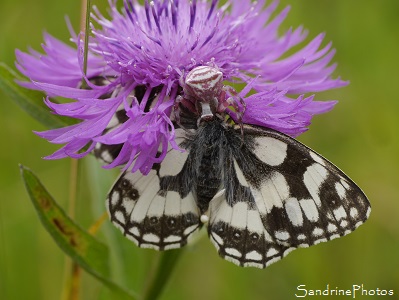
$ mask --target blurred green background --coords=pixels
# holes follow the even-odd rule
[[[197,244],[188,247],[161,299],[294,299],[297,286],[303,284],[312,289],[324,289],[328,283],[333,288],[350,289],[353,284],[363,285],[367,289],[393,289],[396,294],[389,299],[399,299],[399,102],[397,90],[399,83],[399,0],[330,1],[310,0],[281,0],[280,9],[289,4],[292,9],[282,28],[303,25],[310,30],[309,40],[321,32],[327,32],[325,43],[332,40],[337,52],[334,61],[339,63],[335,74],[352,83],[348,87],[319,94],[317,99],[339,99],[339,103],[332,112],[315,118],[310,131],[301,136],[300,140],[326,157],[345,171],[368,195],[373,208],[370,219],[354,233],[346,237],[306,249],[297,250],[281,261],[264,270],[240,268],[219,258],[214,248],[204,234]],[[0,91],[1,147],[0,200],[0,299],[34,299],[47,300],[60,299],[64,278],[65,257],[41,225],[20,179],[18,163],[28,166],[37,174],[53,196],[67,209],[70,161],[66,159],[57,161],[45,161],[40,158],[58,149],[33,134],[32,130],[45,130],[43,126],[28,116]],[[70,38],[63,16],[68,15],[76,30],[79,26],[81,5],[79,1],[23,0],[0,0],[0,60],[14,67],[14,48],[25,50],[30,46],[39,51],[44,29],[65,42]],[[117,279],[140,291],[149,273],[157,253],[151,250],[139,250],[106,222],[98,236],[111,247]],[[88,228],[104,211],[105,196],[117,173],[104,170],[89,158],[80,162],[80,178],[75,218],[84,228]],[[108,291],[88,275],[83,275],[82,299],[112,299]],[[101,8],[107,5],[106,0],[93,2]],[[128,269],[129,277],[121,276],[123,267]],[[336,299],[347,299],[348,297],[330,297]],[[99,193],[94,188],[95,184],[99,186]]]

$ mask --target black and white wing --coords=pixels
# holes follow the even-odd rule
[[[200,226],[200,213],[191,190],[191,178],[186,174],[185,163],[189,154],[170,149],[162,163],[155,165],[146,177],[139,172],[132,173],[128,170],[121,175],[112,188],[107,198],[107,207],[112,223],[121,230],[123,234],[139,246],[143,248],[152,248],[158,250],[164,250],[178,248],[186,244],[188,239]],[[176,129],[176,140],[178,144],[184,141],[184,133],[183,129]]]
[[[371,208],[366,196],[354,182],[330,162],[299,142],[281,133],[270,129],[244,125],[244,142],[239,142],[240,134],[238,129],[233,133],[227,135],[230,149],[226,155],[226,166],[224,172],[224,191],[218,193],[210,202],[208,232],[211,240],[222,257],[241,266],[251,266],[263,268],[284,257],[298,247],[307,247],[343,236],[353,231],[363,223],[369,216]]]
[[[105,144],[97,143],[93,151],[94,156],[98,159],[105,164],[110,164],[119,154],[122,148],[123,144],[119,144],[109,145]],[[127,120],[128,118],[125,111],[122,105],[116,112],[114,116],[111,119],[104,133],[104,134],[109,132],[117,128]]]

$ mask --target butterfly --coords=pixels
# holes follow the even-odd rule
[[[225,103],[226,95],[222,82],[222,73],[215,68],[206,66],[193,69],[186,77],[183,87],[184,97],[179,99],[174,141],[186,152],[180,152],[170,148],[162,162],[154,164],[150,172],[145,176],[138,172],[124,171],[112,187],[107,198],[107,208],[112,223],[121,230],[124,235],[140,247],[161,250],[179,248],[187,244],[192,235],[205,225],[210,239],[221,257],[239,266],[264,268],[282,258],[295,249],[313,245],[347,235],[366,221],[370,214],[371,208],[367,197],[355,183],[332,163],[298,141],[282,133],[269,128],[231,122],[226,116],[227,107],[231,107],[232,101]],[[109,152],[105,157],[113,156]]]

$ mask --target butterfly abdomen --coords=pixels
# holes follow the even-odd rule
[[[221,131],[215,130],[214,126],[219,126],[220,122],[217,120],[208,122],[198,130],[198,135],[193,140],[191,147],[197,154],[197,160],[195,164],[197,178],[195,184],[195,194],[197,203],[202,213],[205,213],[208,209],[209,203],[215,195],[220,189],[222,181],[222,163],[223,159],[222,156],[221,141],[224,137]]]
[[[220,188],[221,182],[221,170],[219,166],[219,159],[215,157],[209,156],[204,156],[201,164],[199,170],[199,175],[197,179],[196,193],[198,205],[200,208],[202,214],[208,209],[209,203]]]

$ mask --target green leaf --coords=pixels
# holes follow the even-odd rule
[[[43,99],[46,96],[41,92],[24,88],[18,85],[14,80],[24,80],[16,74],[13,70],[3,63],[0,63],[0,88],[18,105],[31,116],[48,128],[56,128],[63,127],[67,125],[75,124],[76,120],[69,118],[58,116],[51,113],[48,107],[44,104]]]
[[[66,214],[58,204],[54,200],[44,187],[36,176],[28,169],[20,165],[21,174],[27,190],[42,223],[45,228],[50,234],[61,249],[86,271],[98,279],[111,289],[119,299],[133,300],[138,297],[127,291],[115,283],[110,279],[109,260],[109,252],[107,246],[100,242],[91,235],[82,229],[71,219]]]

